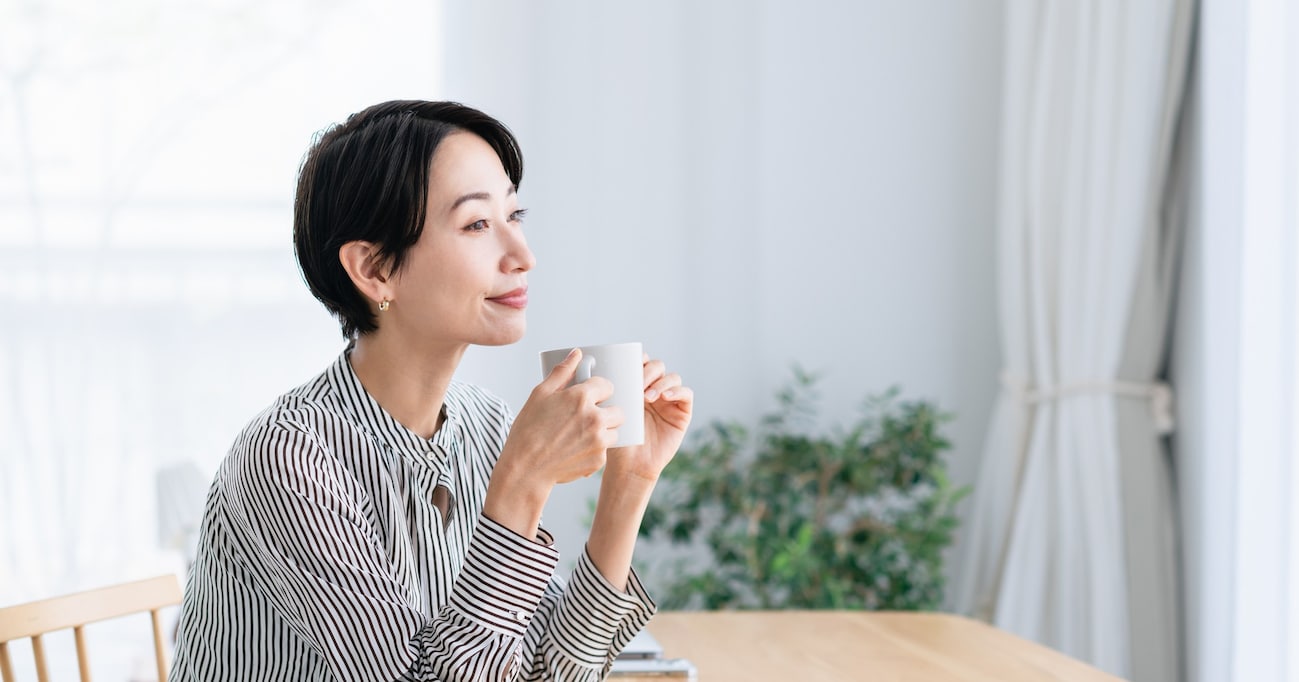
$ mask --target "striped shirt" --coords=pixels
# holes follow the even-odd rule
[[[513,420],[503,401],[473,386],[453,381],[444,400],[443,423],[431,439],[422,438],[397,422],[365,391],[348,360],[350,349],[319,377],[277,399],[242,431],[218,470],[206,503],[198,554],[185,590],[171,680],[599,680],[606,675],[613,658],[650,618],[656,608],[633,571],[626,592],[613,589],[584,552],[566,583],[554,576],[559,557],[550,535],[542,528],[533,542],[482,515],[488,480]]]

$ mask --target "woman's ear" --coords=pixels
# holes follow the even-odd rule
[[[343,245],[338,252],[341,264],[358,290],[378,306],[380,302],[394,300],[395,294],[390,280],[391,276],[386,260],[380,256],[378,245],[364,241],[351,241]]]

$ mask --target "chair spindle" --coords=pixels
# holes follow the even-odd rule
[[[88,659],[85,644],[84,632],[82,626],[73,627],[81,682],[91,682],[91,675],[89,669]]]
[[[45,655],[42,637],[38,634],[31,637],[32,647],[38,682],[49,682],[46,666]]]
[[[0,678],[5,682],[15,682],[15,677],[10,660],[8,650],[7,642],[0,642]]]

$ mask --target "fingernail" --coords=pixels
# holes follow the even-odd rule
[[[658,395],[657,391],[653,389],[646,391],[645,396],[647,400],[652,402],[656,399]]]
[[[580,348],[573,348],[570,352],[566,357],[566,361],[571,360],[579,353]]]
[[[668,389],[663,392],[663,397],[668,398],[674,397],[675,393],[674,389]]]

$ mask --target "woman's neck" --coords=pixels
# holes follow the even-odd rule
[[[447,389],[466,348],[462,345],[435,352],[416,349],[398,339],[385,337],[380,330],[358,338],[350,355],[351,365],[366,391],[391,415],[400,423],[423,438],[430,439],[441,425],[442,409]]]

